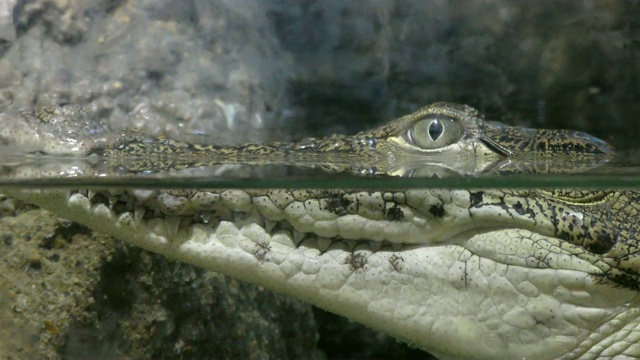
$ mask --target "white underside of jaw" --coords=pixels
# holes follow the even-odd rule
[[[154,252],[294,296],[392,335],[447,358],[520,358],[597,357],[616,346],[631,352],[640,335],[615,343],[613,334],[638,315],[638,301],[636,292],[599,283],[597,278],[586,273],[598,274],[602,269],[572,255],[570,249],[562,246],[549,246],[540,236],[523,229],[469,233],[452,240],[452,244],[439,242],[433,246],[415,245],[398,250],[390,246],[371,246],[371,241],[352,244],[314,237],[298,238],[292,230],[277,230],[270,234],[249,215],[240,216],[237,221],[181,226],[179,217],[145,219],[134,211],[116,214],[104,204],[92,205],[86,196],[79,194],[70,195],[65,191],[39,190],[12,194],[29,202],[37,204],[60,215]],[[547,268],[529,268],[542,262]]]

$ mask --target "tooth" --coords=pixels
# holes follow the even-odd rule
[[[177,216],[165,216],[165,221],[170,235],[177,235],[181,219],[181,217]]]
[[[334,241],[336,242],[332,243],[331,250],[347,251],[351,251],[350,250],[344,240],[340,240],[342,241]]]
[[[325,252],[333,242],[331,239],[327,238],[318,238],[317,240],[318,244],[318,248],[321,252]]]
[[[126,202],[125,208],[127,211],[131,211],[134,207],[134,203],[133,203],[132,199],[127,199]]]
[[[398,243],[392,242],[391,245],[392,249],[398,251],[402,249],[402,243]]]
[[[353,250],[356,246],[358,243],[358,241],[356,240],[346,240],[345,242],[347,246],[350,250]]]
[[[318,248],[318,244],[317,239],[310,237],[305,237],[305,238],[300,244],[299,243],[300,247],[305,247],[305,248],[314,250]]]
[[[143,218],[146,211],[146,210],[143,206],[139,205],[136,205],[134,209],[134,219],[136,223],[136,224],[140,224],[140,223]]]
[[[307,233],[303,233],[295,230],[293,231],[294,239],[295,243],[299,245],[304,238],[306,234]]]
[[[199,214],[201,221],[205,224],[209,223],[209,222],[213,216],[213,214],[209,212],[207,212]]]
[[[118,201],[118,198],[115,196],[109,196],[109,208],[112,209]]]
[[[88,195],[86,196],[90,199],[88,200],[92,200],[93,198],[96,194],[96,192],[92,190],[88,190]]]
[[[264,218],[264,227],[267,233],[272,233],[273,228],[276,226],[277,222]]]
[[[379,251],[382,245],[382,243],[378,241],[369,241],[369,245],[372,251],[375,252]]]

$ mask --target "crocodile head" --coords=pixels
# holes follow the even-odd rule
[[[587,191],[530,189],[421,189],[384,191],[361,189],[95,189],[22,189],[13,187],[7,193],[151,251],[291,295],[377,329],[446,358],[594,358],[638,355],[639,325],[637,234],[640,193],[628,190]],[[342,159],[375,165],[392,175],[393,164],[409,164],[424,157],[428,163],[458,159],[481,162],[487,159],[528,166],[526,160],[583,159],[612,153],[604,142],[579,132],[523,129],[483,121],[471,107],[438,103],[376,129],[351,136],[337,136],[288,144],[280,143],[229,147],[189,144],[138,133],[121,133],[110,142],[85,150],[121,166],[131,156],[147,158],[147,167],[155,172],[172,167],[185,168],[223,161],[306,161],[313,158],[325,164]],[[140,176],[142,169],[132,166],[126,176]],[[25,172],[33,178],[37,168]],[[88,169],[96,162],[83,164]]]

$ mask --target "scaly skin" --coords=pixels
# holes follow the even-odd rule
[[[97,190],[11,190],[9,194],[154,252],[292,295],[380,330],[446,358],[610,358],[616,356],[640,356],[638,318],[640,310],[637,245],[639,192],[624,190],[596,191],[492,189],[462,190],[435,189],[395,191],[284,189],[143,190],[125,189]],[[598,163],[597,158],[613,153],[606,143],[582,133],[516,128],[482,121],[470,107],[438,103],[372,131],[297,143],[225,147],[188,144],[141,134],[124,134],[84,151],[106,157],[112,166],[132,177],[145,170],[157,172],[169,169],[223,163],[307,162],[331,171],[362,171],[402,175],[425,158],[427,163],[473,161],[476,173],[499,161],[504,172],[539,172],[574,158],[574,166],[554,171],[577,171]],[[456,135],[436,147],[418,131],[420,121],[436,118],[447,121]],[[36,169],[11,174],[15,176],[36,176]],[[83,173],[99,172],[86,163]],[[422,127],[439,137],[438,128]],[[133,154],[144,161],[127,162]],[[455,124],[463,124],[457,133]]]

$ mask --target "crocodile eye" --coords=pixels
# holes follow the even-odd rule
[[[462,126],[455,120],[449,117],[441,115],[433,115],[419,121],[407,132],[407,138],[411,143],[424,149],[435,149],[445,147],[458,141],[462,137],[463,131]]]

